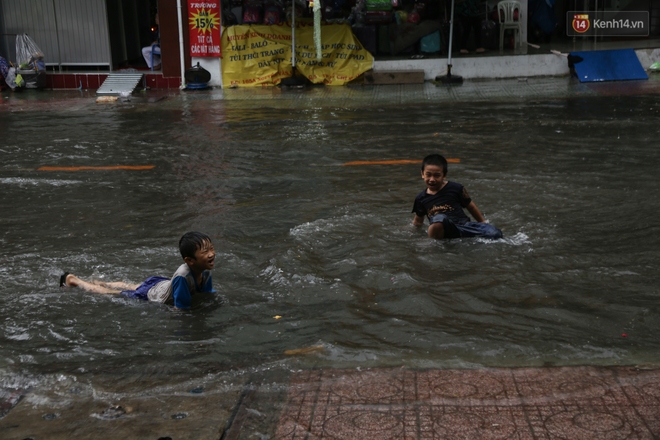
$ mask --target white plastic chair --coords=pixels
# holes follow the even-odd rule
[[[160,43],[154,43],[151,47],[151,70],[154,71],[154,56],[157,55],[161,55]]]
[[[499,2],[497,6],[500,30],[500,43],[499,47],[501,52],[503,50],[504,42],[504,35],[506,30],[510,29],[514,30],[514,36],[515,46],[519,46],[522,47],[522,25],[523,19],[520,1],[515,0],[504,0]],[[515,17],[515,11],[517,11],[517,17]]]

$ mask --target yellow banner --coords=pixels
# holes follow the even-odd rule
[[[287,24],[282,25],[239,25],[223,28],[222,43],[222,71],[224,87],[239,87],[272,86],[279,84],[282,78],[290,77],[292,73],[291,54],[291,27]],[[328,85],[343,85],[356,78],[373,67],[374,58],[354,36],[349,25],[345,24],[325,25],[321,27],[321,41],[322,51],[320,61],[317,57],[313,26],[304,24],[296,28],[296,70],[313,83],[322,83]]]

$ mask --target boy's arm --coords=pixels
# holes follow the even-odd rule
[[[216,293],[216,292],[213,288],[212,276],[213,275],[209,274],[207,281],[204,287],[202,288],[202,292],[207,293]]]
[[[468,204],[467,209],[476,221],[481,223],[485,223],[487,221],[486,220],[482,214],[479,209],[473,201],[471,201],[469,205]]]
[[[425,209],[419,201],[419,195],[415,200],[412,211],[415,215],[411,224],[416,227],[420,227],[423,226]]]
[[[419,227],[423,226],[424,221],[424,217],[423,217],[416,214],[415,215],[412,222],[413,226],[418,227]]]

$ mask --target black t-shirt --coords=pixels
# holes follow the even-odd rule
[[[426,190],[422,191],[416,196],[412,212],[421,217],[427,216],[429,219],[436,214],[445,214],[453,222],[457,224],[462,224],[471,220],[463,210],[471,203],[471,199],[466,189],[459,183],[448,181],[442,189],[435,194],[427,194]]]

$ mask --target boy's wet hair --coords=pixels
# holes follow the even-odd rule
[[[203,248],[206,243],[211,244],[212,242],[209,236],[203,233],[199,232],[188,232],[181,237],[179,244],[179,249],[182,257],[184,258],[189,257],[195,259],[195,252],[199,249]]]
[[[421,170],[424,171],[427,165],[433,165],[438,166],[442,168],[444,174],[447,174],[448,164],[447,166],[447,161],[442,155],[438,154],[430,154],[424,158],[422,163]]]

